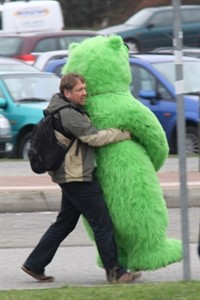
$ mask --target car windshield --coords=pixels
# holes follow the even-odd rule
[[[3,80],[12,97],[15,101],[39,101],[43,100],[45,101],[49,101],[53,94],[59,91],[59,87],[60,79],[57,77],[51,74],[41,74],[31,73],[29,74],[17,74],[17,76],[13,75],[6,75]]]
[[[184,61],[183,66],[183,71],[184,89],[184,93],[193,93],[200,92],[200,61]],[[168,79],[171,84],[175,85],[176,77],[175,66],[174,62],[164,62],[160,63],[153,63],[154,67]]]
[[[135,14],[126,21],[125,24],[128,25],[136,26],[138,27],[145,23],[147,19],[151,16],[152,12],[148,10],[144,10],[146,9],[142,10]]]

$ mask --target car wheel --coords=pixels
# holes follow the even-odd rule
[[[198,135],[198,131],[196,127],[188,126],[186,129],[186,152],[189,153],[198,153],[199,151],[199,146]]]
[[[30,146],[30,139],[31,133],[26,133],[28,134],[24,135],[20,142],[19,149],[19,157],[24,159],[27,160],[28,160],[28,150]]]
[[[132,39],[126,39],[128,40],[124,40],[124,41],[129,48],[129,50],[135,52],[133,53],[138,53],[140,50],[138,43],[134,40]]]

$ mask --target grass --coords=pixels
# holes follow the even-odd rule
[[[190,281],[188,282],[162,283],[152,284],[119,285],[110,286],[86,287],[66,287],[54,289],[46,289],[24,290],[18,290],[2,291],[0,292],[1,300],[80,300],[148,300],[199,300],[200,294],[200,281]]]

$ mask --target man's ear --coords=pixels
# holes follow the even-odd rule
[[[69,96],[69,91],[65,89],[64,89],[63,93],[66,98],[70,97]]]

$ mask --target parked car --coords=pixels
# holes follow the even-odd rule
[[[19,72],[11,73],[5,73],[0,75],[0,83],[1,87],[0,94],[0,113],[7,117],[10,122],[12,129],[12,139],[14,146],[14,154],[18,157],[27,159],[27,151],[29,146],[30,136],[34,126],[43,116],[43,110],[46,108],[53,93],[58,92],[60,81],[58,77],[53,74],[40,72],[36,73]]]
[[[12,34],[0,34],[1,43],[0,52],[0,56],[5,56],[17,58],[25,61],[29,63],[33,64],[37,55],[37,53],[56,50],[67,50],[70,43],[75,42],[80,42],[89,37],[95,36],[99,34],[95,31],[83,30],[61,30],[63,31],[58,31],[34,33]],[[36,53],[36,55],[33,54]]]
[[[145,8],[136,13],[125,22],[125,23],[103,29],[97,32],[105,35],[116,34],[120,35],[128,45],[130,49],[136,52],[141,51],[148,51],[158,47],[171,47],[173,44],[173,6],[164,6],[160,7],[151,7]],[[200,47],[200,5],[182,5],[181,8],[182,20],[183,42],[184,46],[196,47]]]
[[[68,50],[57,50],[55,51],[49,51],[38,53],[36,60],[33,65],[36,68],[40,70],[43,70],[50,60],[55,60],[69,56],[68,55]]]
[[[134,97],[140,101],[146,106],[155,114],[165,130],[171,152],[172,153],[177,153],[177,111],[175,87],[175,59],[173,55],[154,54],[152,53],[147,55],[143,54],[131,55],[129,59],[133,80],[131,84],[130,89]],[[198,128],[200,120],[200,59],[183,56],[183,59],[184,93],[186,131],[186,147],[188,153],[195,153],[199,152]],[[62,69],[68,58],[61,58],[63,59],[53,60],[48,63],[44,69],[45,71],[54,73],[61,78]]]
[[[0,57],[0,74],[6,72],[14,73],[15,72],[32,72],[36,73],[40,71],[36,68],[22,61],[17,59],[4,57]]]
[[[200,48],[194,48],[188,47],[190,48],[183,48],[182,51],[182,55],[186,56],[195,57],[200,59]],[[159,47],[161,48],[157,48],[151,51],[154,53],[158,53],[169,54],[174,54],[175,49],[173,48],[175,47]]]
[[[169,145],[172,153],[177,153],[177,108],[175,86],[176,77],[175,72],[175,57],[172,55],[155,55],[137,55],[130,58],[130,64],[133,77],[133,81],[131,85],[131,93],[145,105],[151,109],[157,117],[165,130]],[[200,74],[200,60],[184,56],[183,61],[184,93],[183,97],[184,101],[186,132],[186,147],[188,153],[198,153],[199,151],[198,129],[200,118],[200,80],[199,82]]]
[[[67,61],[67,57],[63,58],[55,59],[53,59],[47,62],[47,63],[42,70],[46,72],[54,73],[57,76],[61,78],[62,76],[62,69],[64,65]]]
[[[0,158],[6,157],[10,155],[13,149],[12,138],[11,127],[8,119],[1,114],[0,115]]]

